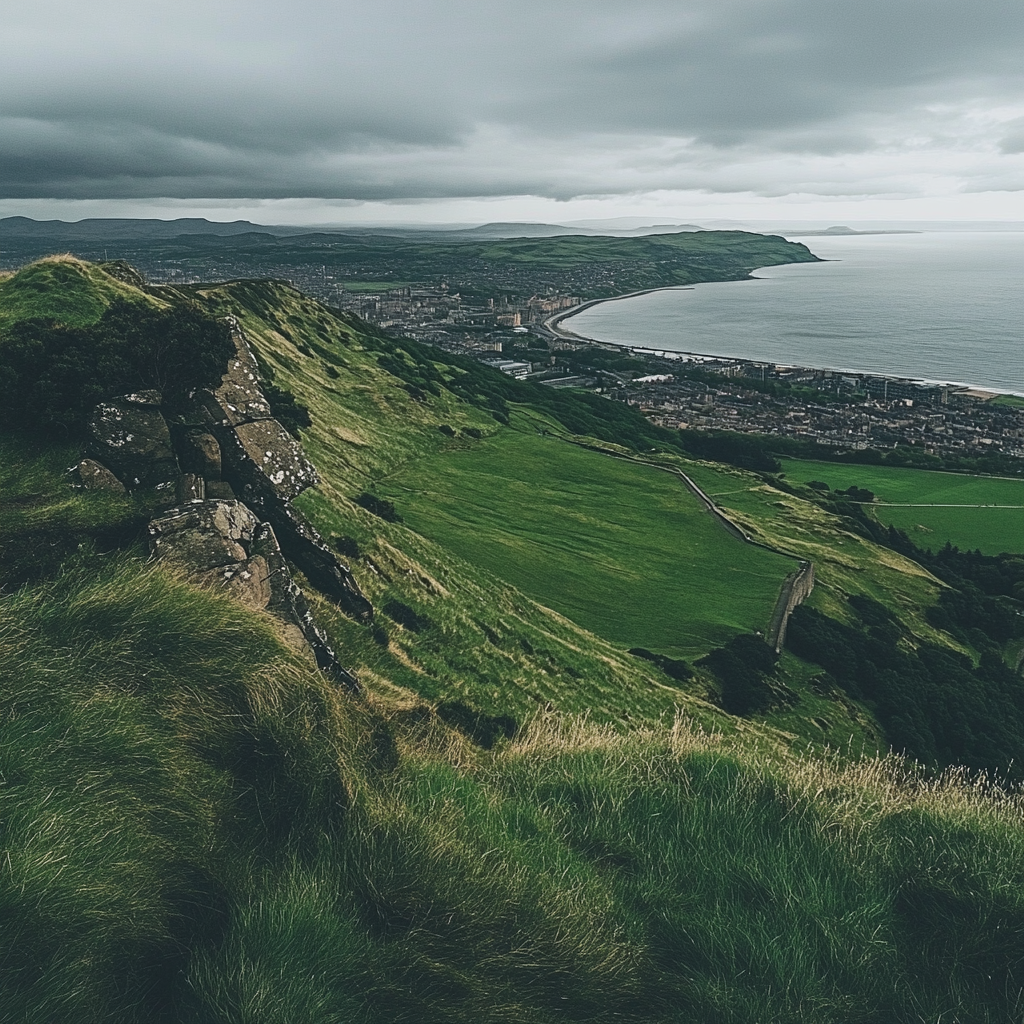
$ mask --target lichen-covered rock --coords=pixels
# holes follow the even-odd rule
[[[284,623],[296,646],[302,644],[312,651],[318,667],[352,692],[360,693],[358,679],[341,665],[325,633],[316,623],[302,590],[293,580],[271,524],[261,523],[255,533],[252,547],[253,553],[265,559],[270,592],[267,609]]]
[[[71,470],[72,480],[75,485],[88,490],[98,490],[124,494],[126,489],[121,482],[109,469],[93,459],[84,458]]]
[[[270,419],[272,415],[269,404],[261,388],[258,366],[237,321],[232,316],[228,321],[236,353],[229,363],[220,385],[212,391],[199,392],[198,397],[216,424],[223,426],[235,426],[256,420]]]
[[[150,522],[149,529],[151,550],[156,557],[165,558],[194,569],[203,570],[247,561],[249,554],[247,547],[251,543],[258,520],[243,503],[236,501],[207,500],[172,509],[165,515]]]
[[[160,397],[158,392],[142,392],[117,398],[98,404],[89,425],[90,447],[99,462],[111,469],[121,482],[130,489],[142,486],[154,486],[174,481],[178,475],[177,461],[172,446],[169,428],[160,410]]]
[[[225,589],[234,598],[249,607],[258,610],[267,609],[271,596],[270,573],[266,559],[258,554],[245,561],[219,566],[196,574],[197,581]]]
[[[270,419],[241,424],[229,432],[226,444],[222,434],[222,449],[235,479],[230,482],[242,484],[244,496],[254,490],[261,493],[269,489],[282,501],[289,501],[320,480],[316,470],[306,457],[299,443],[275,420]]]

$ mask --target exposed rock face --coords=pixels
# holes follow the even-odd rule
[[[300,444],[275,419],[266,419],[242,424],[224,433],[222,445],[230,477],[243,488],[243,492],[270,493],[287,503],[303,491],[319,482],[318,474],[303,452]]]
[[[270,407],[261,389],[258,365],[245,339],[238,322],[234,317],[227,317],[227,321],[236,350],[219,387],[212,391],[204,391],[198,396],[214,424],[224,427],[233,427],[257,420],[268,420],[272,418]]]
[[[110,470],[93,459],[83,458],[71,471],[74,483],[78,486],[90,490],[103,490],[122,494],[126,493],[124,486]]]
[[[258,520],[241,501],[196,501],[171,510],[166,515],[151,522],[149,528],[151,549],[156,556],[169,559],[195,569],[211,569],[246,561],[248,557],[247,547],[252,541]]]
[[[228,318],[236,351],[217,389],[198,391],[185,408],[176,408],[170,428],[161,411],[161,396],[155,392],[127,395],[98,406],[90,426],[91,448],[97,459],[84,459],[75,470],[81,485],[125,489],[154,486],[167,488],[179,504],[149,524],[150,544],[153,555],[185,566],[197,581],[224,588],[249,607],[271,612],[285,624],[285,632],[297,648],[308,651],[320,669],[356,693],[358,680],[341,666],[322,629],[317,626],[306,598],[291,576],[286,557],[299,566],[311,582],[352,616],[367,623],[374,613],[348,568],[340,562],[315,529],[290,502],[320,479],[297,441],[274,418],[260,386],[258,367],[236,319]]]
[[[226,588],[233,597],[249,607],[259,610],[267,609],[271,598],[271,588],[267,561],[257,554],[242,562],[228,564],[196,574],[196,579],[201,582]]]
[[[260,518],[273,526],[285,555],[299,566],[313,584],[359,621],[370,621],[374,612],[346,565],[342,564],[313,526],[290,504],[293,499],[320,479],[298,443],[271,415],[267,405],[265,415],[259,402],[239,399],[242,390],[259,392],[258,368],[236,321],[231,326],[237,354],[219,389],[204,398],[204,408],[210,412],[214,405],[222,411],[210,427],[223,455],[222,477],[232,485],[235,494],[247,503]]]
[[[263,519],[272,524],[282,540],[281,546],[286,556],[297,565],[316,588],[335,601],[350,615],[361,622],[372,621],[373,609],[360,590],[350,571],[329,548],[320,534],[294,506],[271,495],[249,495],[250,503]]]
[[[102,465],[110,469],[129,489],[140,486],[171,486],[178,476],[178,467],[167,422],[160,411],[161,395],[150,391],[122,396],[100,404],[96,408],[89,426],[91,452]]]
[[[304,594],[292,578],[273,529],[269,524],[263,523],[257,528],[252,549],[266,560],[270,590],[269,610],[287,623],[295,626],[312,651],[319,668],[347,687],[350,691],[358,693],[360,689],[358,680],[340,664],[334,651],[328,641],[326,634],[316,623]]]

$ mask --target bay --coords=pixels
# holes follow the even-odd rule
[[[592,339],[632,347],[723,356],[794,365],[971,385],[1007,393],[1024,394],[1024,232],[924,232],[920,234],[796,237],[826,262],[765,268],[755,271],[753,280],[705,284],[686,289],[669,289],[597,304],[562,322],[565,329]]]

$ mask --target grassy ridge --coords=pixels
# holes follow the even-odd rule
[[[267,369],[311,407],[313,424],[303,435],[326,480],[302,502],[327,535],[344,536],[360,581],[380,611],[375,630],[354,624],[311,595],[347,663],[359,669],[369,696],[360,702],[333,688],[283,643],[274,620],[146,563],[124,537],[119,552],[97,553],[98,533],[141,514],[131,501],[68,493],[60,469],[70,451],[5,437],[0,459],[0,523],[5,549],[38,545],[48,529],[70,531],[77,542],[15,592],[0,591],[0,1022],[310,1022],[493,1024],[671,1024],[1023,1022],[1024,810],[1022,798],[956,772],[937,778],[901,761],[795,755],[792,735],[730,717],[674,687],[655,671],[408,527],[379,519],[351,499],[379,480],[486,451],[518,451],[523,438],[446,390],[416,399],[351,325],[276,285],[253,293],[229,286],[206,294],[212,308],[242,314]],[[919,567],[844,530],[842,520],[749,474],[700,464],[690,468],[752,530],[821,566],[814,601],[841,614],[844,593],[874,593],[919,630],[939,584]],[[518,736],[485,751],[441,713],[455,701],[518,718]],[[548,465],[547,488],[568,464],[564,442],[531,434],[520,469]],[[606,460],[599,470],[669,501],[670,476]],[[588,491],[592,508],[613,505],[599,489]],[[791,681],[808,667],[785,655]],[[570,481],[587,491],[589,467]]]
[[[73,327],[83,327],[95,323],[115,300],[122,299],[157,308],[163,304],[138,289],[105,273],[97,266],[69,256],[55,256],[43,259],[0,281],[0,329],[20,320],[39,318],[59,321]]]
[[[475,751],[432,716],[354,704],[292,658],[269,620],[155,569],[115,557],[4,600],[0,655],[5,866],[0,885],[5,927],[0,948],[0,1020],[33,1024],[55,1020],[212,1022],[279,1021],[612,1022],[746,1024],[753,1020],[908,1022],[946,1018],[983,1023],[1019,1020],[1019,930],[1024,924],[1024,838],[1019,801],[957,776],[930,782],[897,760],[846,764],[835,758],[796,760],[753,731],[731,740],[679,721],[623,733],[548,715],[492,755]]]
[[[518,427],[471,446],[452,444],[451,450],[417,462],[384,481],[378,489],[393,500],[412,527],[601,636],[626,647],[641,646],[677,657],[699,658],[737,633],[765,630],[781,584],[796,562],[740,543],[717,524],[677,478],[650,468],[616,460],[566,444],[522,415],[512,420]]]
[[[1013,505],[1017,508],[925,507],[890,507],[886,505],[873,505],[871,511],[882,522],[906,531],[919,547],[936,549],[948,542],[965,550],[979,549],[986,554],[1024,551],[1024,481],[891,467],[842,465],[785,459],[781,461],[789,477],[803,483],[813,480],[828,483],[835,491],[854,485],[872,491],[878,501],[898,504],[982,506]]]
[[[567,712],[589,712],[602,721],[620,721],[632,716],[658,720],[683,702],[712,722],[721,714],[686,693],[654,667],[546,608],[485,570],[400,523],[387,523],[352,500],[389,474],[444,450],[451,440],[437,428],[446,425],[472,443],[466,429],[493,436],[503,428],[491,414],[459,399],[445,389],[419,399],[379,363],[387,353],[367,343],[352,326],[285,285],[245,282],[200,291],[211,309],[239,315],[265,369],[311,408],[312,426],[303,432],[303,444],[320,471],[323,483],[297,501],[326,537],[344,537],[357,544],[360,556],[350,560],[358,582],[378,611],[375,633],[356,625],[328,605],[320,605],[317,612],[335,636],[343,659],[372,689],[400,700],[460,700],[488,714],[510,714],[520,722],[548,704]],[[412,610],[425,624],[418,630],[409,629],[386,612],[396,604]]]

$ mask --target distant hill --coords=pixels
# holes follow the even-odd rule
[[[247,221],[215,222],[202,218],[180,218],[171,220],[120,218],[93,218],[72,222],[57,220],[38,221],[21,215],[0,219],[0,238],[32,238],[75,241],[80,240],[129,240],[174,238],[181,235],[239,235],[251,232],[260,232],[281,235],[293,234],[302,229],[278,226],[260,226]]]
[[[695,225],[659,224],[638,227],[606,226],[571,226],[543,223],[495,222],[472,227],[460,226],[405,226],[393,227],[329,226],[309,227],[256,224],[245,220],[218,222],[203,218],[149,219],[123,218],[90,218],[72,222],[60,220],[37,220],[22,216],[0,218],[0,239],[35,239],[53,241],[102,241],[172,239],[182,236],[210,236],[229,237],[255,234],[287,236],[327,233],[375,235],[463,237],[475,239],[494,239],[518,237],[551,237],[569,235],[613,236],[626,237],[669,232],[702,230]]]
[[[541,223],[509,223],[495,222],[468,229],[458,229],[446,233],[475,238],[552,237],[568,235],[631,237],[685,231],[700,231],[700,226],[685,224],[656,224],[637,227],[595,226],[571,226]]]

